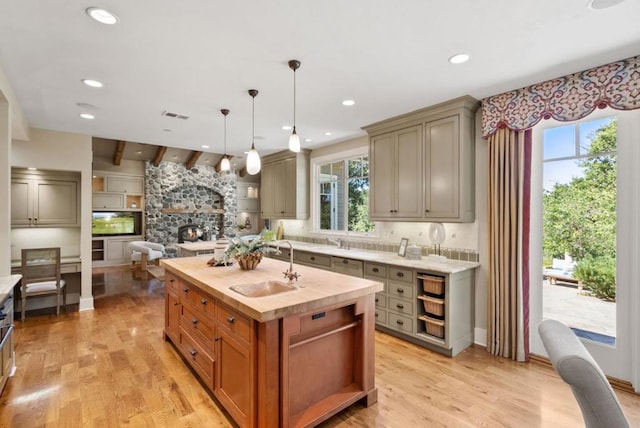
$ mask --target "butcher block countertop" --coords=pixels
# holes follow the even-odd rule
[[[289,263],[265,257],[255,270],[242,271],[235,262],[230,266],[221,266],[211,267],[206,264],[212,255],[204,255],[193,257],[164,259],[160,262],[168,273],[172,273],[258,322],[265,322],[326,307],[378,292],[383,291],[383,283],[294,264],[294,269],[301,277],[293,283],[299,287],[295,290],[262,297],[247,297],[230,289],[234,285],[252,284],[274,280],[285,282],[283,272],[289,268]]]

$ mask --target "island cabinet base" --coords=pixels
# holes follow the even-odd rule
[[[375,295],[371,294],[309,311],[263,322],[255,321],[229,305],[217,299],[204,288],[190,283],[175,272],[168,271],[166,276],[165,339],[171,341],[181,353],[184,359],[240,427],[310,427],[318,424],[359,400],[368,406],[378,401],[374,379],[374,365]]]

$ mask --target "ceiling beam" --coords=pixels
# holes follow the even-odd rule
[[[221,157],[215,166],[215,168],[214,166],[216,172],[220,172],[221,168],[221,164],[223,157],[225,156]],[[233,157],[232,155],[227,155],[227,157],[230,161]]]
[[[119,140],[117,143],[116,151],[114,155],[113,164],[117,166],[118,166],[122,163],[121,162],[126,144],[126,142],[124,141]]]
[[[164,146],[159,146],[156,151],[156,152],[152,161],[153,166],[158,167],[168,147]]]
[[[201,151],[193,151],[190,156],[185,165],[187,170],[190,170],[195,164],[203,152]]]

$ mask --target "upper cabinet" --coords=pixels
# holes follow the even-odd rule
[[[92,181],[92,208],[98,210],[102,209],[115,210],[142,210],[144,199],[144,178],[141,176],[94,171]]]
[[[470,97],[466,96],[451,101],[396,117],[364,127],[370,136],[370,180],[371,184],[370,201],[370,219],[380,221],[391,220],[406,221],[472,222],[475,218],[474,117],[480,102]]]
[[[79,178],[72,175],[60,174],[33,174],[17,171],[12,173],[11,190],[11,221],[12,227],[79,227]]]
[[[284,152],[269,156],[262,159],[260,206],[261,218],[296,219],[307,219],[309,215],[309,151],[301,151],[300,153]]]

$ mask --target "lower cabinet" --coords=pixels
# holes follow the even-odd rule
[[[174,343],[186,361],[225,408],[240,427],[252,426],[255,413],[254,394],[255,386],[253,382],[254,376],[255,359],[252,351],[255,339],[254,322],[236,311],[169,272],[165,276],[166,301],[164,335]]]

